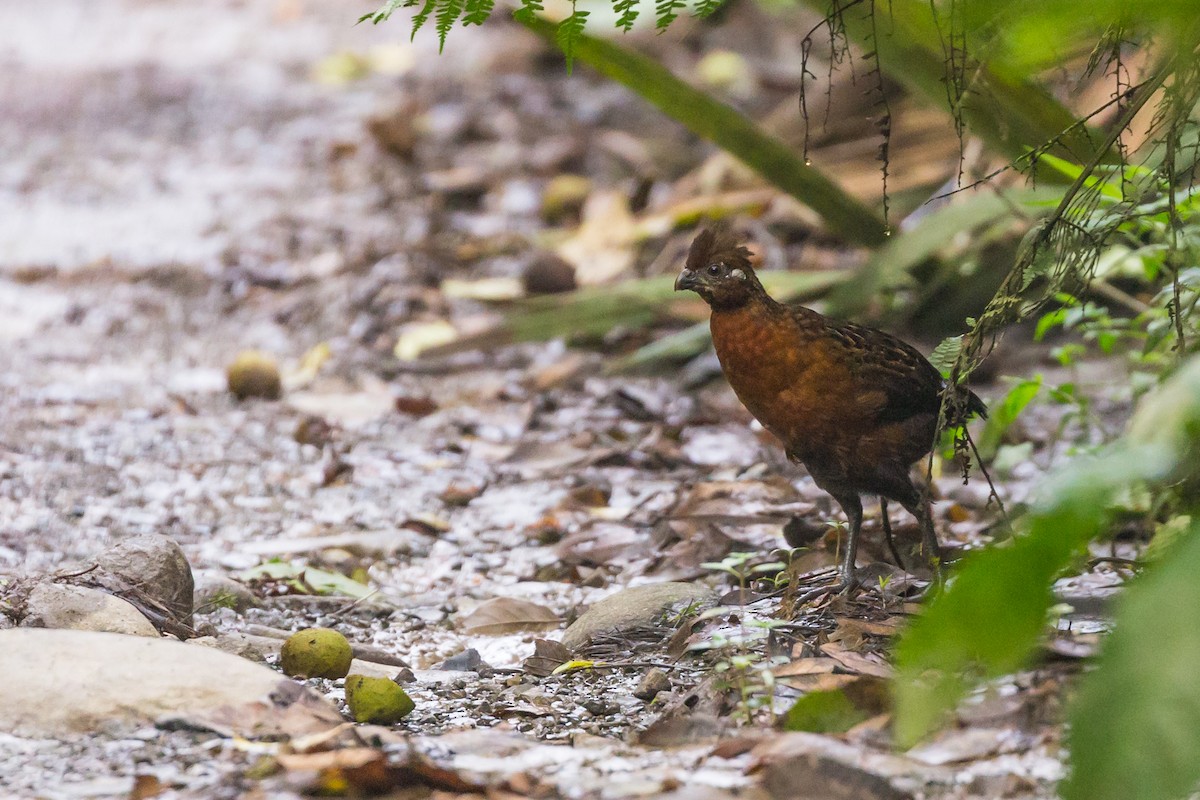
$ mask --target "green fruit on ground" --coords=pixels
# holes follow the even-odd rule
[[[259,351],[249,350],[240,353],[227,369],[228,390],[240,400],[252,397],[275,400],[282,396],[282,383],[278,364],[270,354]]]
[[[334,630],[322,628],[313,628],[300,631],[290,637],[282,648],[280,664],[284,672],[292,677],[307,678],[315,677],[332,679],[341,678],[347,675],[353,658],[350,644],[342,634]]]
[[[393,724],[414,711],[415,703],[399,685],[387,678],[352,675],[345,680],[345,692],[347,704],[355,721],[362,723]]]

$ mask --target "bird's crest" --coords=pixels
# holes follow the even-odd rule
[[[690,269],[699,271],[711,263],[718,262],[723,263],[730,267],[749,267],[750,251],[739,243],[737,236],[730,226],[725,223],[717,223],[701,232],[692,243],[686,261],[686,266]]]

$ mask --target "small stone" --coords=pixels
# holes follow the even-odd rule
[[[584,701],[583,706],[588,712],[594,716],[608,716],[617,713],[620,709],[617,705],[596,699]]]
[[[299,444],[322,448],[332,441],[334,433],[333,426],[323,418],[316,415],[306,415],[298,422],[293,434],[293,439]]]
[[[350,644],[341,633],[327,628],[309,628],[292,635],[285,643],[281,651],[280,666],[288,676],[303,678],[315,677],[335,679],[344,677],[348,674],[353,658]]]
[[[665,582],[656,584],[624,589],[599,601],[567,628],[561,640],[563,645],[574,651],[585,645],[594,635],[659,624],[674,614],[694,606],[698,607],[715,601],[715,592],[702,585],[680,582]]]
[[[350,675],[345,682],[345,691],[347,704],[355,721],[362,723],[394,724],[414,710],[415,704],[403,689],[393,681],[386,678],[376,678],[359,675]]]
[[[639,699],[650,702],[660,693],[671,691],[670,679],[662,669],[652,668],[643,676],[633,694]]]
[[[477,650],[473,648],[469,648],[445,660],[437,669],[451,671],[477,671],[482,667],[486,667],[481,656]]]
[[[412,159],[419,138],[415,121],[419,111],[410,103],[404,103],[386,111],[375,114],[367,120],[366,126],[368,131],[382,149],[405,161]]]
[[[227,369],[228,390],[238,399],[257,398],[276,400],[282,396],[282,383],[278,364],[270,354],[259,351],[248,350],[240,353]]]
[[[573,291],[577,286],[575,266],[553,253],[544,251],[535,254],[524,270],[522,281],[526,294],[530,295],[553,294]]]

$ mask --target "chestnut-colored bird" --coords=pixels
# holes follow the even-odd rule
[[[887,500],[895,500],[916,517],[921,526],[923,555],[937,567],[938,545],[930,510],[910,478],[910,467],[932,449],[943,392],[952,390],[935,367],[915,348],[875,328],[832,320],[806,307],[787,307],[769,297],[749,263],[749,250],[739,245],[730,229],[719,227],[701,232],[692,245],[674,289],[696,291],[711,308],[710,327],[714,346],[727,380],[742,403],[764,427],[784,444],[788,458],[805,466],[816,483],[839,503],[849,520],[850,532],[840,571],[840,587],[847,592],[856,586],[856,557],[862,518],[861,493],[879,495],[884,528],[890,541]],[[954,388],[962,398],[959,423],[972,414],[987,417],[983,401],[970,390]]]

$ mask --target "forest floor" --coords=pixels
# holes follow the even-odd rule
[[[285,594],[286,581],[258,585],[259,608],[198,610],[196,625],[209,635],[290,631],[322,623],[411,665],[416,709],[381,747],[411,746],[447,772],[406,791],[486,791],[489,797],[798,797],[798,781],[822,797],[1050,797],[1061,772],[1059,698],[1103,621],[1069,620],[1041,663],[973,698],[947,733],[906,754],[891,751],[883,706],[843,735],[777,734],[769,725],[804,691],[888,677],[887,642],[915,607],[898,572],[856,601],[827,598],[809,608],[787,609],[787,594],[738,588],[710,564],[738,551],[775,561],[785,524],[810,546],[792,555],[793,574],[810,576],[835,563],[837,510],[803,472],[786,463],[705,361],[655,378],[607,375],[606,354],[630,352],[646,332],[619,329],[585,350],[540,342],[403,362],[392,348],[436,330],[479,331],[498,319],[494,305],[468,297],[528,273],[542,248],[564,241],[579,219],[546,223],[542,192],[553,177],[572,172],[592,179],[583,213],[602,275],[577,270],[580,283],[673,272],[692,232],[686,229],[634,246],[596,234],[625,220],[604,198],[646,195],[636,203],[662,208],[704,184],[692,171],[712,150],[626,92],[579,67],[571,77],[547,46],[510,23],[454,32],[442,57],[430,32],[409,45],[405,23],[354,27],[362,3],[313,0],[61,1],[35,11],[27,3],[0,6],[0,439],[0,579],[68,568],[137,533],[169,534],[198,574],[239,577],[268,560],[363,577],[373,591],[365,600]],[[145,728],[116,738],[0,738],[0,784],[8,797],[135,797],[135,776],[150,776],[182,797],[293,797],[315,789],[293,770],[254,771],[264,751],[206,732]],[[682,635],[648,624],[588,651],[614,666],[541,677],[527,667],[537,639],[555,640],[584,607],[626,588],[663,581],[697,582],[739,609],[692,624]],[[682,24],[654,44],[674,69],[687,70],[717,42],[745,54],[768,97],[746,104],[761,111],[793,93],[795,76],[777,68],[793,44],[759,18],[735,15],[720,32]],[[938,531],[953,549],[984,543],[997,517],[981,480],[963,486],[950,466],[936,482]],[[1001,474],[1005,501],[1020,504],[1058,452],[1055,409],[1025,416],[1016,435],[1035,444]],[[236,401],[226,390],[225,366],[247,348],[275,353],[286,377],[282,401]],[[766,262],[834,266],[838,249],[816,239],[766,251]],[[1105,568],[1059,585],[1078,598],[1103,598],[1120,579]],[[649,703],[633,693],[653,663],[667,665],[671,692]],[[475,611],[498,598],[531,602],[549,617],[533,619],[528,605],[500,603],[500,623],[481,627]],[[733,699],[713,681],[748,652],[752,663],[730,681],[746,693]],[[884,561],[877,515],[869,516],[864,559]],[[1010,356],[1004,371],[1047,370],[1036,351]],[[459,660],[439,677],[438,666],[472,648],[486,667]],[[330,427],[309,438],[296,431],[316,418]],[[907,518],[897,529],[903,542],[917,535]],[[772,698],[761,681],[767,667],[776,675]],[[337,682],[310,682],[336,700]],[[764,638],[737,645],[748,629]],[[1005,385],[978,387],[995,398]]]

